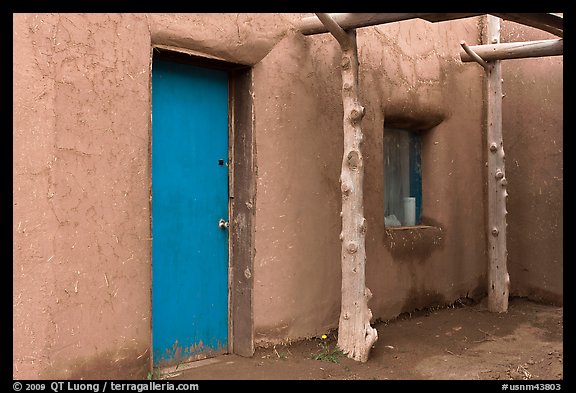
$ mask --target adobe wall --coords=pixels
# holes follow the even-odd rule
[[[481,295],[485,290],[486,268],[483,189],[482,138],[482,69],[474,64],[463,65],[459,60],[460,39],[472,44],[479,44],[479,17],[460,21],[434,24],[416,20],[358,29],[361,100],[367,111],[361,125],[365,134],[364,152],[365,172],[365,214],[367,221],[367,284],[374,295],[369,305],[375,318],[389,319],[403,312],[434,304],[450,303],[460,297]],[[254,278],[255,338],[257,342],[280,341],[322,334],[337,326],[340,309],[341,266],[340,215],[341,198],[339,180],[342,155],[342,120],[340,50],[334,38],[328,34],[306,37],[293,32],[287,35],[254,69],[255,108],[258,175],[256,209],[256,253]],[[423,198],[423,221],[430,227],[411,230],[384,230],[383,129],[384,124],[424,129],[422,158]]]
[[[151,112],[150,77],[152,44],[175,45],[240,64],[253,64],[259,61],[286,32],[286,14],[220,14],[13,14],[13,120],[13,202],[14,235],[13,282],[13,377],[19,379],[45,378],[50,379],[145,378],[150,368],[151,320],[150,145]]]
[[[304,37],[291,26],[306,14],[15,14],[13,42],[14,129],[13,206],[14,230],[13,354],[14,378],[145,378],[150,366],[151,323],[150,142],[150,72],[151,44],[177,47],[253,67],[254,128],[256,144],[255,254],[253,280],[255,342],[266,343],[319,335],[337,326],[340,306],[340,195],[339,178],[342,153],[342,120],[339,46],[329,34]],[[460,39],[472,45],[480,43],[479,17],[433,24],[417,20],[358,30],[361,93],[366,112],[362,124],[365,135],[365,214],[367,221],[367,284],[375,296],[369,304],[375,319],[387,319],[424,306],[450,303],[460,297],[484,295],[487,263],[484,229],[482,68],[459,62]],[[510,266],[513,294],[561,293],[561,231],[539,240],[546,228],[561,228],[561,160],[553,145],[544,141],[546,162],[542,168],[535,164],[537,151],[509,131],[533,125],[550,126],[559,150],[562,144],[561,117],[531,119],[541,112],[524,109],[543,104],[527,96],[505,68],[504,133],[510,194]],[[383,124],[424,129],[422,156],[424,228],[405,231],[384,229]],[[539,78],[549,109],[561,104],[561,82],[541,65],[536,72],[519,66],[518,71]],[[540,283],[539,254],[552,262],[544,288]],[[506,107],[514,95],[523,107]],[[529,131],[532,139],[544,137],[535,127]],[[545,183],[555,185],[536,194],[536,187]],[[527,222],[530,238],[520,237]],[[526,153],[516,151],[510,135]],[[551,248],[538,252],[547,241]],[[549,65],[559,68],[557,57]]]
[[[508,260],[512,295],[525,296],[531,299],[563,305],[563,108],[563,55],[533,59],[506,60],[503,64],[503,133],[508,185]],[[505,21],[502,25],[502,41],[526,41],[559,38],[544,32]]]
[[[14,378],[141,378],[147,374],[150,339],[150,284],[149,137],[150,122],[149,49],[149,31],[142,15],[15,14],[13,42],[14,102],[14,164],[13,169],[14,231],[13,356]]]

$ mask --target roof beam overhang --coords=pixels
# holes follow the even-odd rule
[[[418,18],[426,20],[433,23],[438,22],[482,15],[482,13],[336,13],[329,14],[336,23],[344,30],[353,28],[357,28],[389,23]],[[495,13],[491,15],[549,32],[563,38],[563,17],[553,13]],[[304,18],[299,23],[298,28],[303,35],[310,35],[327,33],[329,29],[315,16]]]
[[[563,37],[563,17],[553,13],[494,13],[491,15],[497,16],[503,19],[508,20],[546,31],[559,37]]]
[[[365,27],[418,18],[425,19],[434,22],[442,20],[449,20],[472,16],[483,15],[476,13],[452,13],[448,14],[428,13],[335,13],[329,14],[336,23],[344,30],[354,28]],[[316,16],[312,16],[302,19],[298,27],[301,33],[305,35],[309,35],[320,34],[329,32],[327,27]]]
[[[483,61],[487,61],[524,58],[563,55],[563,39],[554,39],[550,40],[543,40],[524,42],[519,42],[481,45],[467,47],[463,46],[464,51],[460,53],[461,62],[466,62],[479,61],[473,55],[479,56]],[[471,51],[472,55],[468,52]]]

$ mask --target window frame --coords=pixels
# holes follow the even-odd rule
[[[422,226],[422,143],[423,138],[422,134],[422,130],[389,126],[385,125],[384,130],[383,141],[384,145],[383,150],[384,199],[384,212],[385,220],[384,224],[385,228],[408,228]],[[408,160],[404,163],[404,167],[407,163],[408,168],[402,168],[402,162],[395,171],[407,171],[407,179],[405,178],[406,174],[401,173],[402,179],[399,180],[400,184],[395,187],[400,195],[396,198],[394,210],[390,211],[389,200],[392,200],[390,190],[391,188],[390,183],[391,171],[388,167],[391,155],[388,151],[395,138],[399,150],[403,148],[405,152],[395,152],[396,156],[391,158],[397,160],[400,154],[406,154],[407,149],[408,155]],[[399,200],[407,196],[415,198],[415,220],[413,225],[406,225],[403,211],[401,206]],[[401,225],[396,225],[386,224],[386,218],[391,216],[393,213]],[[400,147],[400,142],[405,145]],[[392,133],[395,137],[389,137]],[[408,187],[408,191],[402,190]],[[404,138],[404,142],[399,140]]]

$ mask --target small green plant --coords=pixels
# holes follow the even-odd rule
[[[160,368],[156,367],[152,369],[154,370],[148,372],[147,376],[147,380],[159,380],[161,376]]]
[[[321,341],[319,345],[321,349],[316,353],[312,355],[312,359],[317,360],[335,363],[339,363],[340,359],[344,354],[336,345],[332,346],[327,342],[327,335],[321,335]]]

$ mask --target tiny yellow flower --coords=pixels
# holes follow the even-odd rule
[[[327,339],[327,335],[325,334],[324,333],[321,337],[321,339]]]

